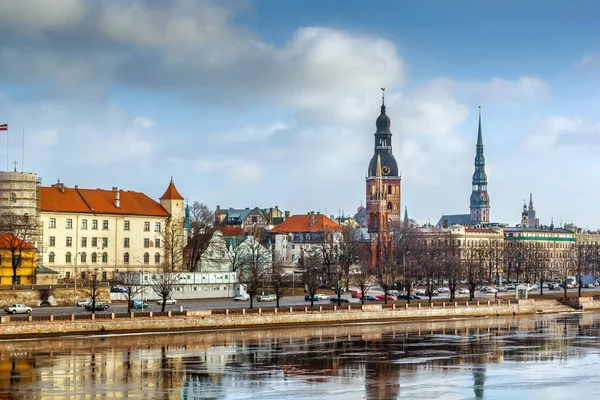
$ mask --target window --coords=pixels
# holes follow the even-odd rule
[[[73,223],[72,225],[73,220],[69,218],[67,219],[66,220],[66,228],[68,229],[72,229]]]
[[[105,251],[102,255],[102,261],[103,263],[107,263],[108,261],[108,255]]]
[[[144,238],[144,247],[146,248],[150,247],[150,239],[148,238]]]
[[[82,237],[81,240],[81,247],[87,247],[87,237]]]
[[[72,245],[72,237],[66,237],[66,247],[71,247]]]
[[[49,228],[56,228],[56,218],[50,218],[49,221]]]
[[[94,220],[96,219],[92,220],[92,229],[98,229],[98,220]]]
[[[82,263],[86,263],[87,261],[87,256],[85,252],[82,252],[81,255],[81,261]]]
[[[54,263],[55,261],[55,254],[54,252],[50,252],[49,255],[49,263]]]
[[[97,247],[98,243],[97,245],[97,239],[98,238],[94,237],[92,239],[92,247]]]
[[[49,245],[50,247],[54,247],[55,245],[55,236],[50,236],[49,239]]]
[[[129,238],[124,238],[124,246],[125,248],[129,248],[130,246]]]
[[[149,264],[149,257],[150,259],[149,253],[144,253],[143,259],[144,263],[145,264]]]
[[[257,223],[258,221],[258,217],[256,216],[251,216],[251,223]]]
[[[91,257],[91,261],[92,263],[96,263],[97,261],[97,255],[96,253],[92,253]]]
[[[11,193],[10,196],[9,200],[11,201],[9,202],[16,202],[17,198],[16,194],[15,193]]]
[[[130,229],[130,221],[126,220],[124,222],[124,229],[125,231],[129,231]]]
[[[129,253],[125,252],[123,256],[123,260],[124,264],[129,264]]]
[[[161,224],[160,222],[156,222],[155,225],[155,230],[156,232],[160,232],[161,230]]]
[[[155,264],[160,264],[160,260],[161,258],[160,253],[156,253],[154,257],[155,261]]]
[[[155,247],[160,248],[161,246],[161,239],[157,238],[155,240]]]
[[[108,230],[109,228],[109,221],[107,220],[103,220],[103,225],[102,223],[103,228],[101,229],[105,230]]]
[[[106,238],[102,238],[102,246],[104,247],[108,247],[108,238],[104,237]]]
[[[87,219],[82,219],[81,222],[81,229],[88,229]]]
[[[102,273],[102,280],[106,281],[107,279],[107,273],[108,272],[104,271]]]
[[[150,222],[146,221],[145,223],[144,221],[144,231],[150,231]]]
[[[64,276],[68,279],[70,279],[71,275],[72,274],[68,271],[64,274],[67,274]]]
[[[85,272],[81,272],[80,277],[81,280],[85,280],[86,276],[86,273]]]
[[[67,252],[65,256],[65,262],[67,263],[71,263],[72,257],[71,253],[69,252]]]

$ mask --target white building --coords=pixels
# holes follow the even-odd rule
[[[93,267],[102,269],[104,278],[111,278],[115,272],[126,270],[139,270],[142,263],[147,269],[156,268],[165,260],[165,233],[172,226],[183,224],[184,208],[184,201],[172,181],[158,203],[141,192],[119,190],[116,186],[112,190],[69,188],[60,182],[49,187],[41,187],[41,217],[43,233],[43,250],[39,257],[40,263],[58,272],[61,278],[71,278],[76,272],[78,277],[85,277],[85,273]]]

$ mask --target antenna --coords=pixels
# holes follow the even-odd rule
[[[22,162],[21,160],[22,168],[22,174],[24,171],[24,164],[25,146],[25,141],[24,128],[22,131]]]

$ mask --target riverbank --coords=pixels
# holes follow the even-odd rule
[[[465,317],[511,316],[541,313],[553,313],[600,309],[600,301],[588,297],[562,302],[551,300],[485,301],[455,303],[417,304],[375,304],[334,306],[300,307],[212,310],[189,310],[181,312],[153,313],[100,313],[93,315],[43,316],[4,316],[0,318],[0,338],[19,337],[41,337],[55,335],[88,334],[104,333],[159,332],[186,330],[249,328],[280,326],[301,326],[380,321],[385,322]]]

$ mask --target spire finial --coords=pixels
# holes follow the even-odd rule
[[[385,89],[386,91],[385,87],[383,87],[381,88],[382,94],[382,106],[385,106]]]
[[[173,184],[173,176],[171,176],[170,183]]]

